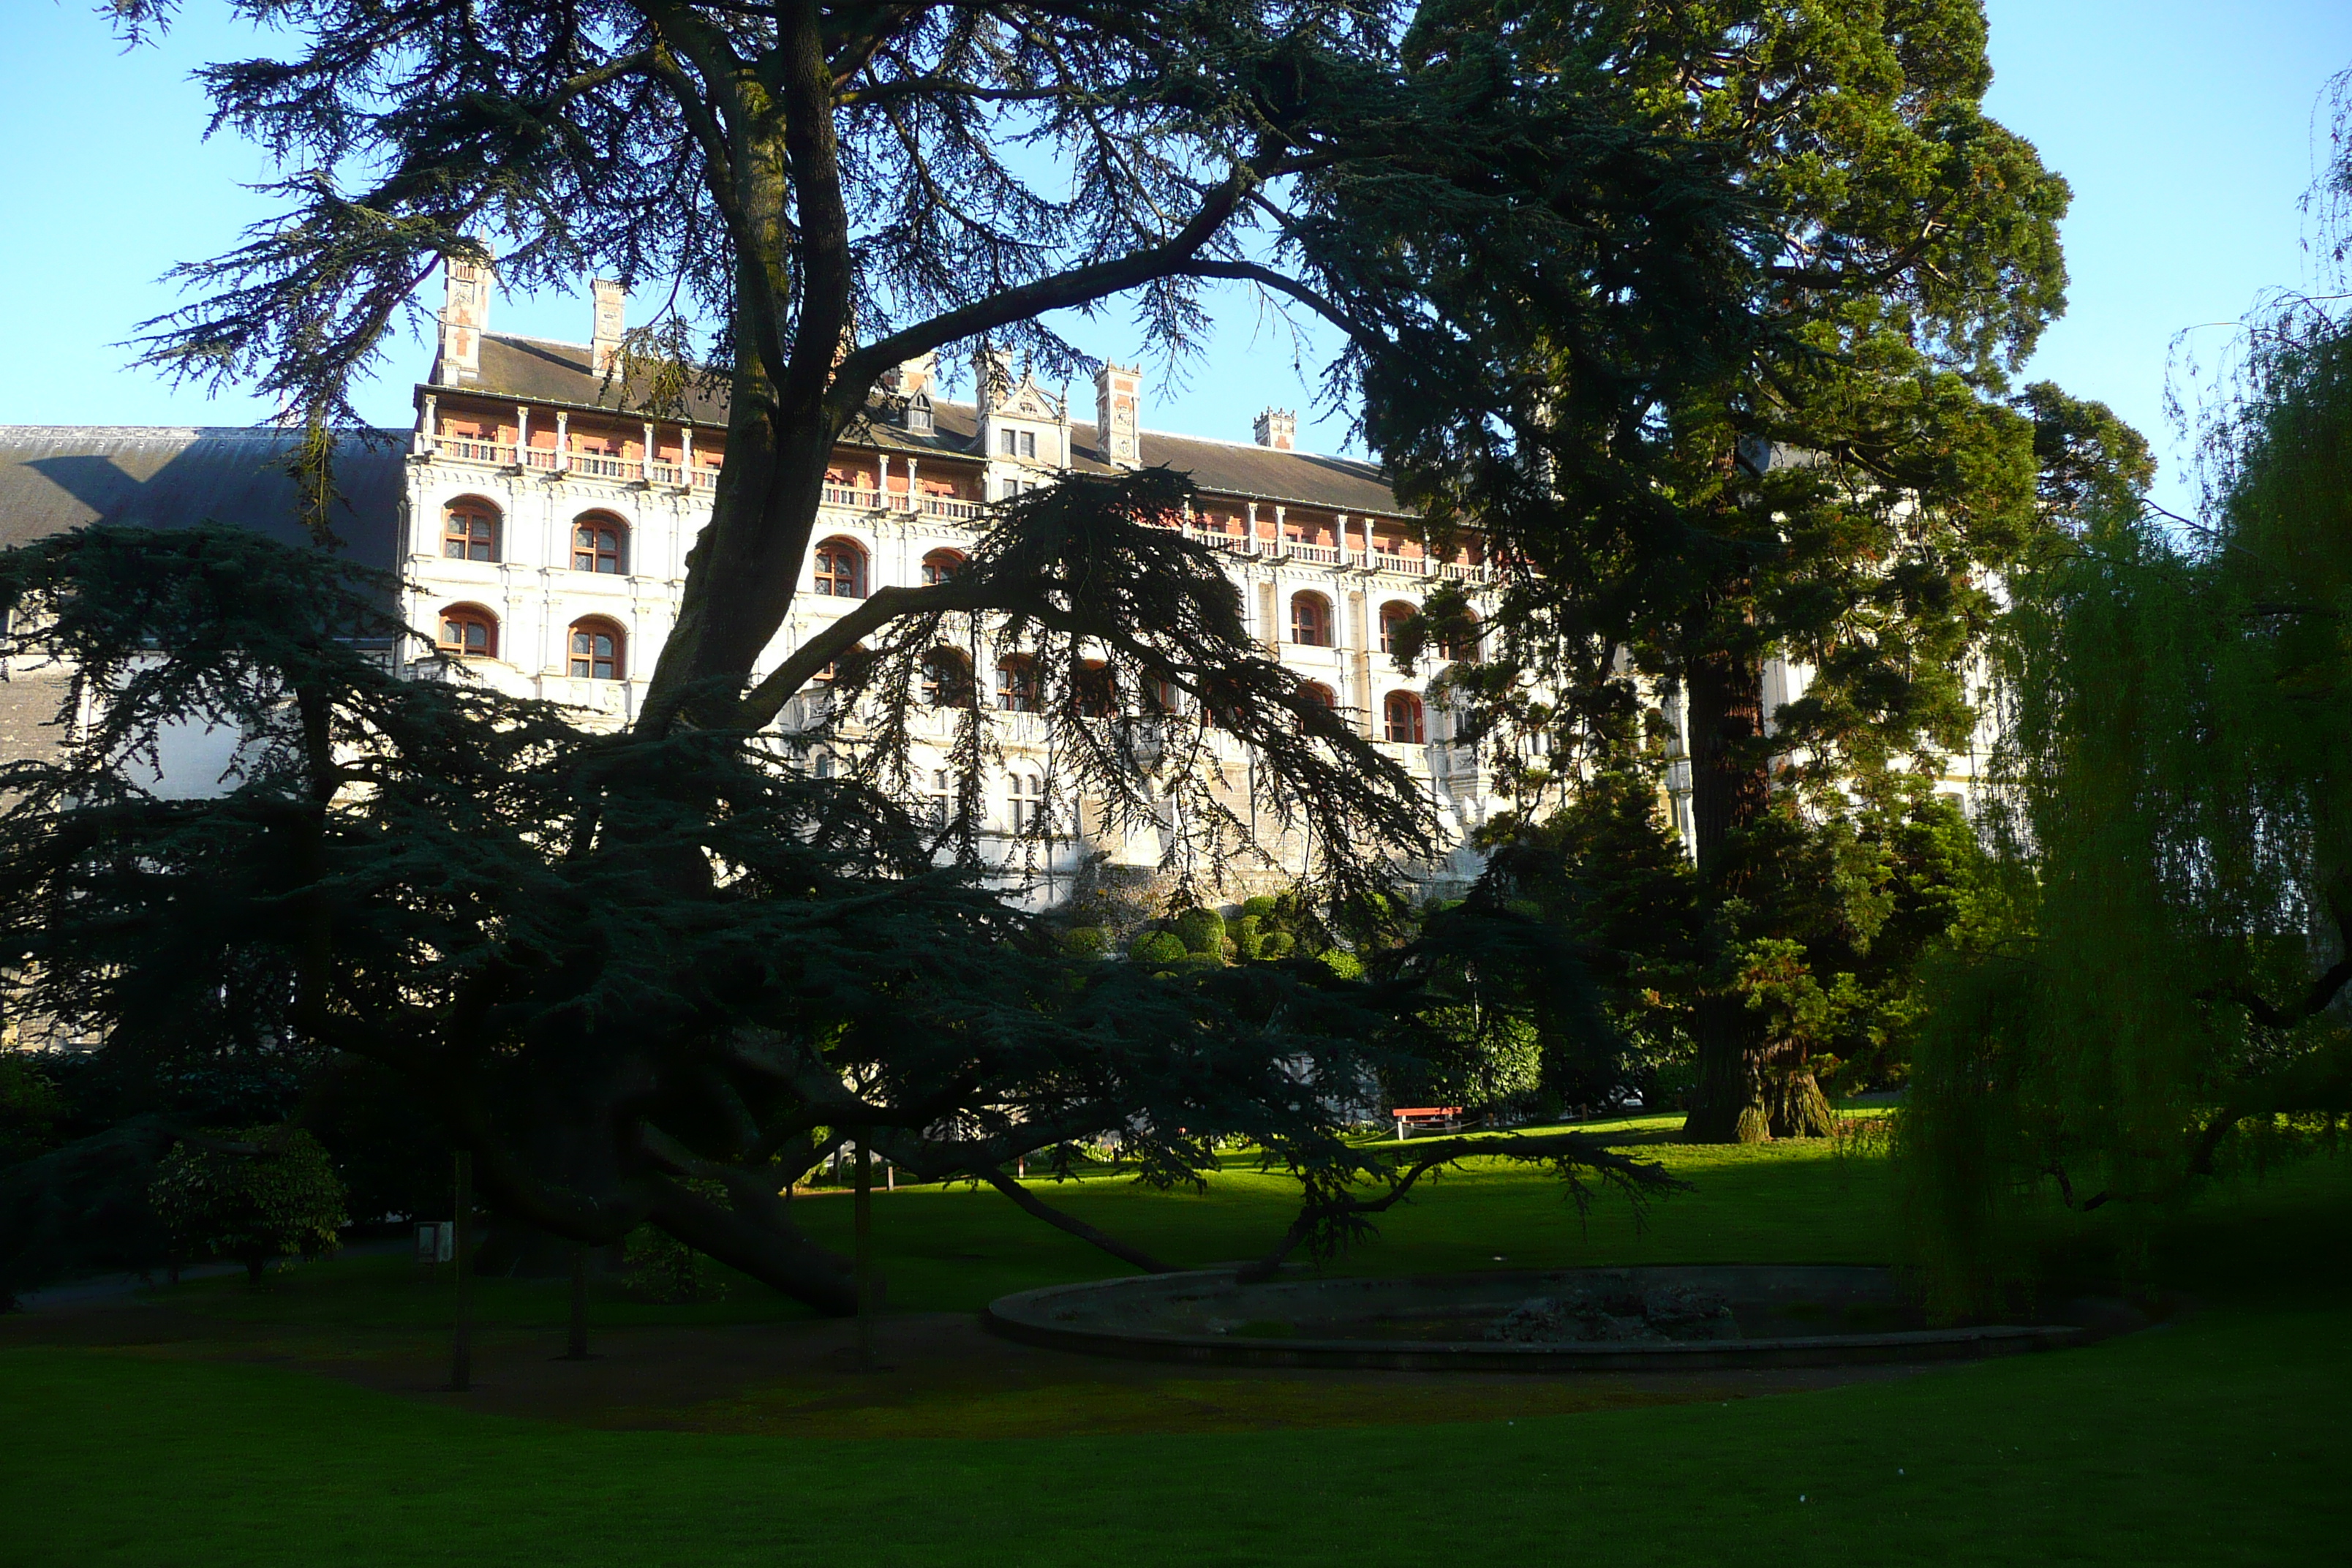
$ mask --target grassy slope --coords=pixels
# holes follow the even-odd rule
[[[2090,1351],[1952,1369],[1901,1383],[1749,1400],[1452,1426],[1290,1431],[1212,1436],[829,1443],[576,1430],[470,1415],[267,1369],[44,1350],[0,1354],[0,1421],[18,1438],[0,1480],[0,1563],[411,1562],[1009,1563],[1348,1562],[1583,1557],[1623,1563],[1717,1563],[1754,1550],[1830,1552],[1872,1563],[2273,1562],[2336,1554],[2351,1522],[2337,1441],[2352,1375],[2344,1300],[2348,1174],[2339,1164],[2227,1199],[2175,1236],[2158,1267],[2203,1291],[2210,1307],[2185,1321]],[[1549,1194],[1502,1177],[1462,1179],[1394,1224],[1358,1266],[1414,1268],[1573,1258],[1843,1258],[1884,1251],[1884,1173],[1793,1151],[1730,1158],[1691,1153],[1711,1168],[1702,1191],[1658,1210],[1639,1239],[1605,1211],[1584,1238]],[[882,1212],[906,1300],[943,1305],[969,1292],[961,1270],[991,1275],[988,1289],[1103,1268],[965,1194],[907,1194]],[[1209,1198],[1146,1202],[1107,1185],[1080,1201],[1131,1209],[1173,1257],[1229,1256],[1275,1195],[1233,1182]]]

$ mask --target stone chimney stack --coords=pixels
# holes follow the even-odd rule
[[[437,385],[458,386],[476,384],[480,378],[480,337],[486,329],[489,292],[494,275],[492,266],[449,258],[445,262],[446,301],[439,318],[438,345],[433,380]]]
[[[1294,449],[1297,437],[1297,421],[1295,411],[1268,407],[1260,413],[1254,421],[1254,434],[1256,444],[1275,449],[1286,451]]]
[[[1140,365],[1124,366],[1106,361],[1095,376],[1097,445],[1098,458],[1116,467],[1133,468],[1140,466],[1139,437]]]
[[[937,371],[937,354],[928,350],[923,355],[903,362],[882,374],[881,389],[887,393],[910,398],[919,393],[928,394],[935,388]]]
[[[625,331],[625,292],[621,282],[596,278],[591,281],[593,307],[592,338],[592,369],[599,377],[612,373],[620,355],[622,340]]]
[[[977,412],[983,417],[1009,396],[1013,387],[1011,353],[982,345],[975,350],[973,363]]]

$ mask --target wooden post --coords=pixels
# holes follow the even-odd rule
[[[572,1250],[569,1334],[565,1360],[579,1361],[590,1359],[587,1332],[588,1248],[583,1245],[575,1245]]]
[[[854,1207],[855,1263],[857,1318],[857,1351],[859,1370],[869,1373],[875,1369],[874,1344],[875,1297],[871,1245],[871,1153],[862,1138],[857,1144],[855,1166]]]
[[[457,1297],[450,1389],[454,1392],[467,1392],[471,1386],[470,1212],[472,1205],[472,1161],[470,1150],[460,1149],[455,1155],[455,1205],[453,1258],[457,1280]]]

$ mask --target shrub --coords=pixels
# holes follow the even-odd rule
[[[1174,932],[1162,931],[1144,933],[1130,947],[1129,956],[1134,962],[1153,968],[1167,968],[1183,963],[1191,955],[1182,941]]]
[[[26,1052],[0,1051],[0,1167],[29,1160],[56,1147],[59,1141],[55,1128],[68,1114],[64,1097]]]
[[[1215,910],[1196,907],[1181,911],[1172,921],[1172,931],[1187,952],[1204,957],[1222,957],[1226,934],[1223,918]]]
[[[1260,941],[1260,957],[1268,961],[1279,960],[1290,956],[1296,948],[1296,940],[1290,933],[1279,931],[1264,933]]]
[[[1080,925],[1067,928],[1061,932],[1059,942],[1063,952],[1069,956],[1082,958],[1100,957],[1108,952],[1109,944],[1108,932],[1099,926]]]
[[[282,1124],[217,1134],[221,1143],[250,1145],[254,1153],[183,1142],[159,1161],[149,1198],[181,1258],[213,1254],[244,1263],[250,1285],[259,1285],[266,1264],[279,1257],[313,1258],[340,1247],[339,1229],[347,1223],[344,1189],[321,1145],[306,1130]]]
[[[1242,962],[1253,962],[1262,958],[1262,919],[1259,915],[1244,913],[1230,927],[1235,955]]]
[[[1358,980],[1362,978],[1365,972],[1363,963],[1356,955],[1342,949],[1334,947],[1327,949],[1318,955],[1320,961],[1339,977],[1344,980]]]

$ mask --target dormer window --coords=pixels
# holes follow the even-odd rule
[[[932,404],[927,394],[918,390],[908,400],[904,408],[904,426],[909,434],[929,435],[934,433],[935,426]]]
[[[1001,450],[1003,456],[1034,459],[1036,454],[1036,439],[1034,432],[1006,429],[1001,432]]]

